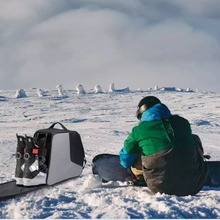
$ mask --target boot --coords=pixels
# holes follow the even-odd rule
[[[46,159],[47,151],[44,146],[40,146],[34,138],[27,136],[26,137],[26,145],[24,157],[25,161],[25,166],[23,176],[23,185],[26,186],[33,186],[37,185],[46,184],[46,182],[48,170],[46,163]],[[43,144],[45,143],[40,143]]]
[[[19,136],[21,135],[16,134],[17,140],[16,158],[16,163],[15,176],[16,184],[19,185],[23,185],[23,174],[25,161],[24,160],[24,151],[26,144],[26,140],[24,136]]]

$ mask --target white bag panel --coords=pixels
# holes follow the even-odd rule
[[[77,164],[73,163],[70,159],[70,148],[69,133],[58,133],[53,136],[52,142],[52,146],[50,160],[48,175],[47,182],[48,185],[52,185],[54,184],[70,178],[79,176],[82,172],[82,167]]]

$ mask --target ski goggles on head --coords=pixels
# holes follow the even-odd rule
[[[139,107],[138,105],[137,109],[136,116],[138,120],[141,120],[141,115],[142,117],[143,112],[147,110],[147,105],[145,104]]]

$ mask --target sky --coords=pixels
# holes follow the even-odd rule
[[[0,19],[0,89],[8,89],[45,88],[49,89],[56,88],[57,84],[62,84],[64,89],[75,89],[76,85],[81,84],[87,89],[93,89],[95,85],[101,85],[102,89],[108,89],[110,83],[115,83],[116,89],[128,86],[132,89],[144,89],[167,86],[196,89],[216,92],[220,92],[220,0],[214,0],[76,0],[1,0]]]

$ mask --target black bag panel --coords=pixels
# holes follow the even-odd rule
[[[74,131],[70,132],[70,158],[72,162],[77,164],[81,166],[83,166],[84,165],[85,157],[84,149],[82,143],[81,138],[78,132]]]

